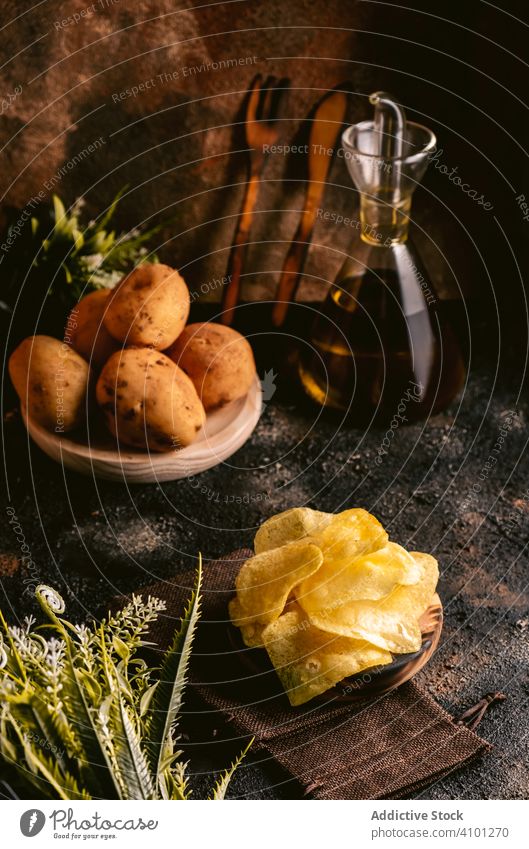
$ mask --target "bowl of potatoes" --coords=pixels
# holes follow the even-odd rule
[[[82,474],[134,483],[170,480],[192,476],[227,459],[247,440],[257,424],[262,409],[262,394],[250,343],[234,329],[210,322],[189,324],[190,294],[179,272],[161,263],[143,263],[121,280],[114,290],[97,290],[83,297],[69,316],[63,341],[42,334],[26,338],[10,356],[9,374],[20,399],[22,414],[29,435],[50,458]]]

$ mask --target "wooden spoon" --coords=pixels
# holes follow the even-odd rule
[[[299,225],[286,258],[282,271],[272,315],[273,324],[278,327],[284,323],[290,302],[294,300],[313,232],[317,211],[322,198],[336,142],[344,122],[347,100],[345,91],[332,90],[323,97],[315,111],[309,138],[308,169],[308,181],[304,207]]]

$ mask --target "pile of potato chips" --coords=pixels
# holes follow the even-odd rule
[[[364,509],[350,509],[338,514],[329,514],[305,508],[297,508],[275,515],[261,526],[255,537],[255,556],[244,562],[236,581],[237,596],[230,602],[230,617],[241,631],[245,644],[250,647],[263,646],[267,651],[292,705],[299,705],[326,691],[345,678],[366,669],[391,663],[393,654],[419,651],[422,642],[419,619],[432,601],[438,579],[437,561],[428,554],[407,551],[399,545],[389,541],[388,535],[378,520]]]

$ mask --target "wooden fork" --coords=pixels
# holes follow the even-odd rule
[[[267,153],[266,147],[275,144],[280,135],[280,123],[278,119],[280,105],[289,86],[289,80],[285,78],[278,81],[274,76],[269,76],[264,83],[262,75],[258,74],[254,79],[250,88],[245,115],[245,131],[247,143],[250,149],[249,164],[249,177],[228,264],[227,275],[228,281],[224,293],[221,321],[227,325],[232,324],[235,308],[239,300],[240,281],[254,209],[258,193],[260,181],[266,162]]]

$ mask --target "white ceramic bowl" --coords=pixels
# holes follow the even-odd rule
[[[179,450],[161,453],[143,453],[131,448],[118,446],[111,438],[99,433],[93,435],[89,430],[87,435],[58,434],[48,431],[28,417],[26,411],[22,410],[23,420],[31,438],[49,457],[64,466],[84,475],[130,483],[142,483],[174,480],[192,476],[221,463],[237,451],[247,440],[257,425],[262,409],[262,394],[260,382],[257,378],[246,396],[208,414],[205,425],[191,445]]]

